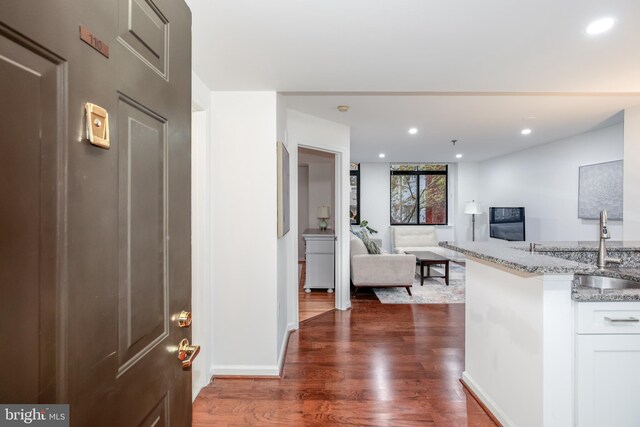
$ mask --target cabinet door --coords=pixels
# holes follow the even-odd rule
[[[640,390],[640,335],[577,335],[577,426],[582,427],[597,427],[601,426],[632,427],[640,426],[640,406],[639,402]]]
[[[332,254],[309,254],[307,257],[307,274],[305,288],[321,288],[334,289],[334,259]]]

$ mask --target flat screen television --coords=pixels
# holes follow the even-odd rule
[[[525,241],[526,237],[525,230],[525,207],[490,207],[489,213],[490,227],[490,237],[510,241]]]

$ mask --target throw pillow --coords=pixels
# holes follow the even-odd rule
[[[368,232],[364,228],[355,233],[363,242],[369,254],[380,254],[381,250],[379,246],[374,241],[370,239]]]

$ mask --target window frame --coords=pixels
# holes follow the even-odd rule
[[[389,197],[390,204],[389,217],[391,226],[445,226],[449,225],[448,221],[449,217],[449,196],[448,187],[449,183],[448,174],[448,164],[441,164],[446,167],[443,171],[427,170],[392,170],[390,164]],[[445,223],[420,223],[420,198],[419,196],[421,191],[420,182],[420,176],[445,175]],[[393,175],[400,176],[416,176],[416,187],[418,196],[416,200],[417,205],[416,222],[414,223],[394,223],[392,213],[392,202],[391,179]]]
[[[358,170],[350,170],[350,176],[356,176],[356,194],[357,192],[356,199],[357,206],[356,215],[356,219],[355,217],[356,222],[352,222],[350,217],[350,225],[359,225],[361,221],[361,217],[360,194],[360,183],[361,185],[360,176],[360,164],[358,164]],[[350,211],[351,213],[351,208]]]

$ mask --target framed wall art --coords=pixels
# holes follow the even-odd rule
[[[598,219],[601,209],[607,209],[608,218],[612,220],[623,220],[623,160],[608,162],[582,166],[579,169],[579,186],[578,209],[578,217],[584,219]]]
[[[278,141],[277,144],[277,203],[277,228],[278,238],[283,237],[290,229],[290,166],[289,153],[284,144]]]

